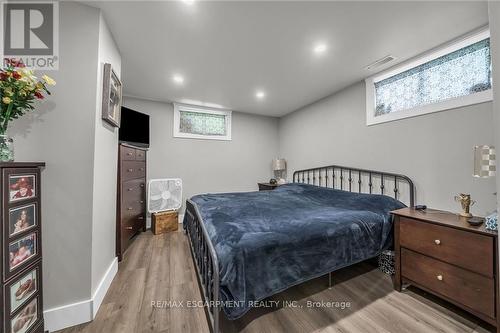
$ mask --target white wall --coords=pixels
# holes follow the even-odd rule
[[[99,20],[99,43],[97,73],[96,111],[95,116],[94,161],[93,202],[92,257],[92,296],[95,292],[108,269],[114,262],[116,255],[115,241],[116,235],[116,200],[117,178],[118,136],[118,129],[103,121],[101,116],[102,106],[103,72],[104,63],[110,63],[117,76],[120,77],[121,69],[121,56],[111,33],[101,13]]]
[[[417,202],[434,208],[455,211],[459,211],[459,205],[452,200],[455,194],[462,192],[471,193],[477,204],[472,208],[473,213],[483,214],[494,209],[495,203],[495,187],[493,179],[476,179],[472,177],[473,168],[473,145],[493,143],[492,110],[492,102],[366,127],[365,88],[364,81],[279,119],[279,139],[280,155],[287,159],[291,177],[292,171],[305,168],[325,165],[336,164],[405,174],[415,181],[417,192]]]
[[[75,3],[60,3],[60,59],[59,70],[46,73],[57,81],[57,85],[51,88],[52,95],[38,105],[34,113],[14,121],[9,130],[15,141],[15,161],[46,161],[46,167],[42,174],[43,264],[44,298],[44,308],[48,309],[89,298],[91,286],[91,266],[92,196],[94,145],[94,133],[96,90],[96,62],[98,50],[98,36],[99,18],[97,9]]]
[[[46,321],[46,329],[53,330],[91,320],[98,308],[113,275],[105,276],[115,257],[115,229],[117,150],[117,131],[101,121],[102,66],[104,62],[111,62],[119,75],[121,66],[120,55],[106,24],[98,9],[77,3],[60,2],[60,59],[59,70],[46,73],[57,81],[57,85],[51,89],[52,95],[38,105],[34,113],[15,121],[8,132],[15,139],[16,161],[46,161],[46,167],[42,174],[43,259],[44,314]],[[93,302],[98,290],[98,302]]]
[[[500,2],[489,1],[489,15],[491,38],[492,61],[493,71],[493,83],[500,83]],[[493,89],[494,96],[493,107],[493,125],[495,136],[494,140],[497,153],[497,161],[500,154],[500,84],[494,84]],[[496,179],[497,189],[497,193],[500,193],[500,163],[497,162],[497,175]],[[497,195],[497,206],[500,212],[500,195]]]
[[[213,192],[249,191],[257,189],[257,182],[267,181],[272,177],[271,160],[276,157],[278,149],[278,120],[275,118],[245,114],[236,112],[232,112],[232,141],[186,139],[173,137],[173,105],[169,104],[136,99],[127,97],[124,101],[124,105],[137,111],[151,115],[151,147],[148,153],[148,179],[178,177],[183,180],[183,195],[184,199],[200,193]]]

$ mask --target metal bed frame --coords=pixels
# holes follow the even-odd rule
[[[184,221],[184,229],[188,237],[193,260],[209,326],[212,333],[220,333],[220,320],[222,309],[222,303],[219,298],[220,282],[220,274],[217,256],[196,204],[188,199],[186,203],[186,209]],[[409,206],[414,207],[415,191],[413,182],[406,176],[392,173],[354,168],[335,165],[328,166],[294,171],[293,176],[293,183],[305,183],[325,187],[334,188],[351,192],[380,194],[385,195],[387,182],[393,185],[392,191],[395,199],[399,199],[401,195],[400,184],[408,185]]]

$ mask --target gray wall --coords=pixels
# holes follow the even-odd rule
[[[121,69],[121,56],[111,33],[101,13],[99,20],[99,45],[97,71],[95,126],[93,201],[92,259],[92,296],[116,256],[115,242],[116,238],[116,200],[117,178],[118,138],[118,129],[102,120],[102,100],[103,78],[103,68],[105,63],[110,63],[116,74],[120,77]]]
[[[39,104],[33,114],[14,121],[8,133],[15,139],[16,161],[45,161],[47,165],[42,174],[42,202],[44,269],[44,305],[45,309],[89,299],[91,287],[92,196],[94,145],[94,128],[96,105],[96,77],[98,46],[99,15],[97,9],[75,3],[60,3],[60,59],[59,70],[47,73],[57,81],[57,85],[51,89],[54,94],[44,102]]]
[[[124,105],[135,110],[149,114],[151,118],[151,147],[148,153],[148,179],[178,177],[183,180],[183,197],[188,198],[196,194],[210,192],[223,192],[256,190],[258,181],[267,181],[272,177],[271,160],[275,157],[278,150],[278,122],[276,118],[266,117],[233,112],[232,117],[232,141],[186,139],[173,137],[173,105],[131,98],[125,98]]]
[[[458,192],[470,192],[477,203],[472,209],[474,213],[484,214],[493,210],[495,206],[495,187],[493,179],[476,179],[472,177],[473,157],[473,146],[480,144],[493,144],[492,103],[487,103],[366,127],[365,82],[354,85],[340,92],[281,118],[279,122],[279,139],[280,155],[287,159],[290,171],[310,167],[337,164],[406,174],[414,180],[417,190],[417,202],[435,208],[455,211],[459,211],[459,205],[452,199]]]

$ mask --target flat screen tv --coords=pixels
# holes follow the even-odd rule
[[[150,116],[133,110],[126,107],[121,107],[121,121],[119,131],[119,138],[120,142],[127,143],[138,146],[143,147],[149,148],[150,142]]]

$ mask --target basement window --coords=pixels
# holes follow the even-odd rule
[[[206,139],[215,140],[231,140],[231,111],[181,104],[176,103],[174,106],[174,131],[173,136],[180,138]]]
[[[367,125],[371,125],[470,105],[491,101],[492,97],[491,60],[489,31],[485,30],[475,34],[401,65],[378,74],[366,80],[367,98]]]

